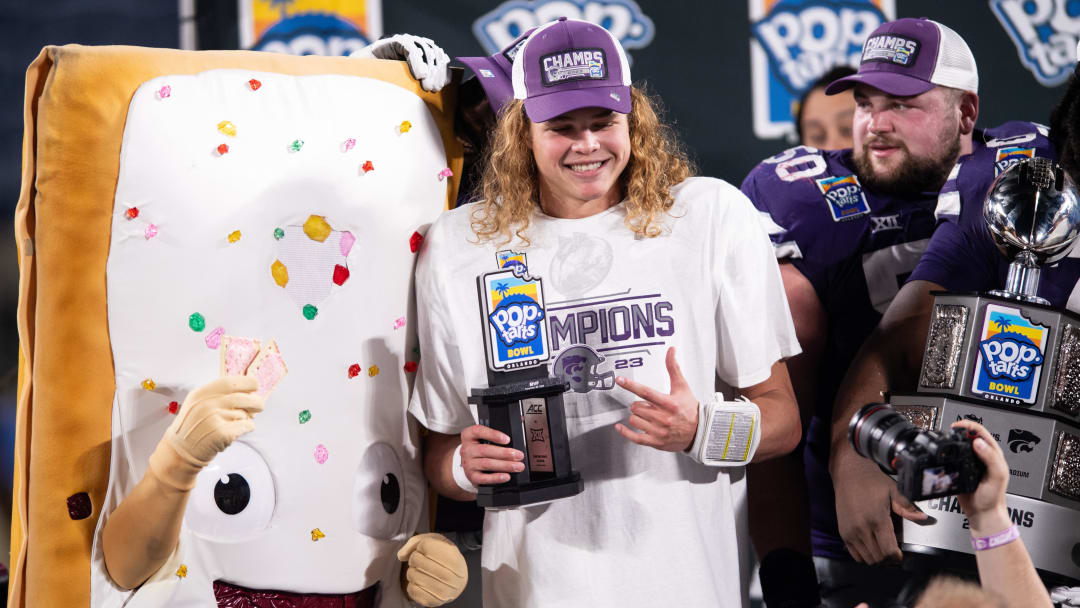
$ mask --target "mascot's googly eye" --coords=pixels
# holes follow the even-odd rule
[[[217,456],[199,475],[185,515],[185,522],[196,534],[209,540],[224,542],[237,542],[252,538],[266,529],[273,514],[275,503],[275,490],[268,466],[256,450],[241,442],[235,442]]]
[[[389,539],[401,532],[404,515],[404,485],[403,469],[397,454],[390,446],[384,443],[376,443],[369,446],[362,457],[354,484],[353,499],[353,511],[357,529],[361,533],[378,539]]]

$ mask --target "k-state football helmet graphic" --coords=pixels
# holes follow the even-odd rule
[[[611,390],[615,384],[615,376],[612,370],[601,372],[597,369],[606,359],[587,345],[574,345],[566,349],[558,356],[553,365],[553,373],[558,377],[568,381],[573,391],[581,393],[586,393],[592,390]]]

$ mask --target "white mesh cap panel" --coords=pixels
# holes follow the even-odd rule
[[[523,58],[528,41],[534,38],[544,30],[555,25],[558,21],[553,21],[544,25],[537,27],[533,34],[518,48],[517,52],[514,56],[511,73],[513,91],[515,99],[526,99],[529,95],[525,84],[524,65]]]
[[[935,84],[978,93],[978,73],[974,57],[965,41],[952,29],[934,21],[939,30],[941,40],[934,70],[930,81]]]

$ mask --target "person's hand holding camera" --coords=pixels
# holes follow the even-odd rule
[[[1032,608],[1038,606],[1052,607],[1049,595],[1038,575],[1021,538],[1010,518],[1006,501],[1006,493],[1009,471],[1002,449],[990,433],[980,424],[967,419],[954,422],[951,428],[968,430],[976,435],[972,443],[973,451],[987,468],[975,491],[957,496],[963,511],[968,518],[982,588],[998,595],[1009,608]]]
[[[959,494],[958,499],[963,512],[968,516],[972,536],[979,537],[997,533],[1009,527],[1011,523],[1006,506],[1006,493],[1009,471],[1002,449],[987,429],[975,421],[964,419],[951,424],[954,429],[965,429],[976,434],[972,444],[975,455],[986,465],[986,470],[976,490],[968,494]]]

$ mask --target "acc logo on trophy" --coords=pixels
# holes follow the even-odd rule
[[[824,196],[834,221],[838,222],[869,213],[870,209],[860,185],[855,175],[838,177],[831,177],[814,180]]]
[[[1038,386],[1049,327],[1033,324],[1024,317],[1020,309],[996,304],[988,304],[985,311],[976,367],[971,390],[986,398],[1015,404],[1036,402]]]
[[[520,272],[510,269],[486,274],[482,277],[485,311],[487,323],[487,347],[490,357],[489,364],[495,371],[521,368],[539,364],[549,358],[549,347],[542,283],[540,279],[521,276]]]

